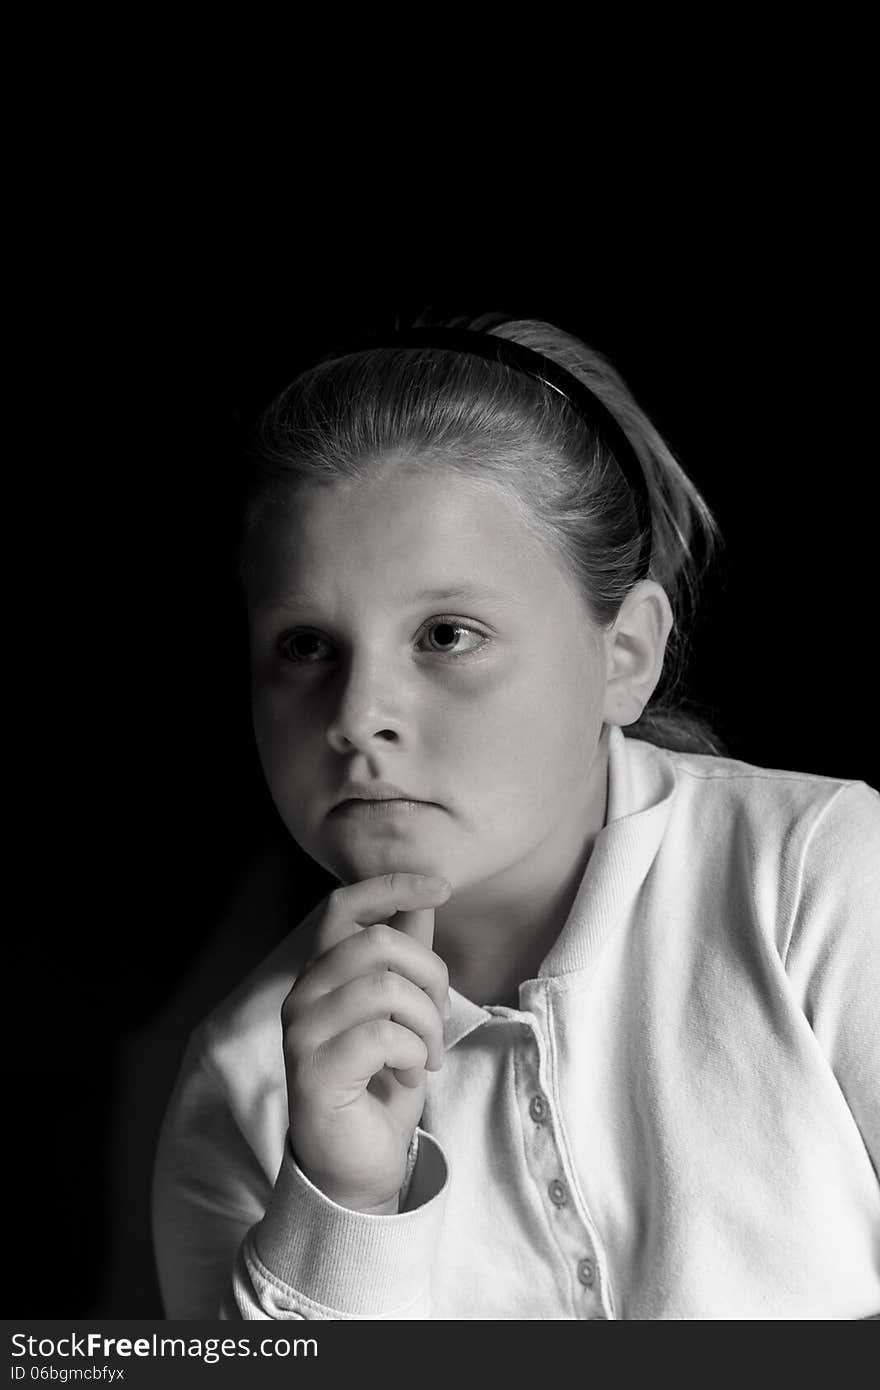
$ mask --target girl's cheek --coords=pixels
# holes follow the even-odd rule
[[[252,685],[252,710],[255,724],[259,721],[267,727],[282,728],[286,726],[295,727],[301,720],[303,712],[300,703],[293,700],[289,689],[280,682],[265,682]]]

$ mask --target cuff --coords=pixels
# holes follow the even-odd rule
[[[411,1197],[418,1191],[420,1206],[392,1215],[368,1215],[339,1206],[313,1185],[297,1166],[288,1141],[276,1184],[263,1218],[254,1231],[254,1252],[270,1274],[309,1303],[353,1317],[393,1317],[398,1310],[425,1298],[446,1202],[447,1164],[439,1144],[425,1132],[417,1129],[417,1157],[410,1184]]]

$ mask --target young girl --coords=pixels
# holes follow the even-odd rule
[[[169,1318],[320,1319],[864,1319],[880,1312],[879,1027],[880,796],[864,782],[760,768],[724,756],[705,729],[670,704],[684,641],[683,617],[715,533],[710,511],[604,357],[552,324],[493,316],[409,330],[338,352],[300,375],[262,417],[241,558],[251,635],[254,728],[265,779],[289,835],[339,883],[193,1035],[161,1134],[154,1182],[154,1231],[162,1292]]]

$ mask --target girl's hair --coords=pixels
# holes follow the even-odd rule
[[[394,455],[397,467],[453,470],[488,490],[503,488],[532,535],[550,545],[576,583],[596,623],[609,627],[636,579],[641,537],[631,491],[607,450],[557,392],[518,371],[482,358],[434,347],[353,349],[349,344],[300,374],[261,415],[252,439],[251,468],[239,559],[239,576],[246,589],[258,560],[258,541],[262,525],[294,504],[297,488],[366,479]],[[674,616],[660,683],[638,721],[627,727],[627,734],[674,750],[718,754],[726,751],[701,711],[684,699],[683,678],[702,579],[723,540],[708,506],[611,363],[600,352],[548,322],[492,315],[444,320],[450,326],[493,332],[539,351],[581,379],[615,415],[641,459],[652,507],[652,556],[649,575],[666,590]],[[423,314],[413,327],[430,321]]]

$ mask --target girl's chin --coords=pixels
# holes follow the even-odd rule
[[[374,851],[347,855],[344,860],[334,858],[331,870],[342,882],[348,884],[394,872],[444,876],[448,877],[440,863],[427,860],[424,854],[405,853],[398,847],[390,846],[386,852]]]
[[[432,845],[429,837],[398,834],[393,830],[384,834],[382,828],[371,825],[362,829],[358,826],[346,827],[343,834],[335,827],[333,835],[322,835],[320,843],[307,852],[342,882],[351,883],[393,872],[445,876],[449,878],[448,855],[438,851],[436,843]]]

